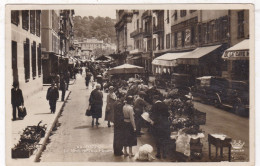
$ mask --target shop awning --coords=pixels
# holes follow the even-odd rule
[[[191,52],[181,52],[179,53],[167,53],[160,56],[154,59],[152,62],[153,65],[166,66],[170,67],[177,66],[176,60],[181,57],[190,53]]]
[[[249,58],[249,39],[246,39],[237,44],[233,46],[226,50],[222,56],[223,59],[234,60],[248,60]]]
[[[220,47],[222,46],[220,45],[213,45],[215,46],[199,47],[192,51],[190,53],[180,57],[179,59],[178,57],[177,63],[180,64],[181,64],[198,65],[199,63],[199,59],[206,55],[207,55],[212,52],[219,48]]]

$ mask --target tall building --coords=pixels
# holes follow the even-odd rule
[[[42,74],[41,51],[41,46],[42,48],[41,39],[42,35],[41,34],[41,22],[42,14],[40,10],[11,10],[11,21],[10,19],[11,26],[11,57],[12,59],[11,64],[6,66],[12,66],[12,81],[18,81],[20,87],[23,91],[23,94],[25,98],[41,90],[42,88]]]
[[[133,49],[128,53],[131,55],[127,59],[129,63],[140,66],[143,66],[142,61],[142,55],[145,49],[145,41],[143,37],[143,26],[142,15],[144,11],[145,10],[133,10],[133,15],[132,20],[133,28],[131,34],[130,32],[130,36],[134,41]]]
[[[43,10],[42,13],[43,18],[42,21],[42,33],[45,34],[42,38],[42,51],[43,57],[42,55],[43,73],[43,83],[51,83],[55,76],[64,72],[68,69],[68,55],[69,51],[73,46],[73,20],[72,18],[74,14],[74,10]]]
[[[115,26],[117,38],[117,59],[119,64],[125,63],[127,55],[129,55],[129,51],[133,49],[134,45],[134,41],[130,36],[131,31],[132,33],[133,27],[134,26],[132,23],[133,11],[129,10],[117,10],[116,13],[116,22]]]
[[[158,47],[155,52],[155,59],[153,62],[153,72],[159,74],[164,72],[186,74],[190,75],[193,79],[196,77],[206,75],[221,75],[221,68],[223,61],[221,57],[225,49],[227,49],[229,44],[229,24],[228,10],[174,10],[169,12],[170,17],[171,31],[166,32],[164,37],[166,38],[166,47],[160,51]],[[158,37],[159,47],[164,47],[164,43],[159,41]],[[159,58],[156,53],[162,53]],[[167,25],[164,21],[164,26]],[[168,27],[164,30],[167,31]],[[167,14],[163,16],[167,16]]]

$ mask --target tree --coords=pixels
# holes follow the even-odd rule
[[[95,18],[92,16],[84,16],[83,18],[80,16],[75,16],[74,19],[74,25],[75,37],[76,39],[89,38],[94,37],[100,40],[102,40],[106,43],[113,42],[111,43],[115,43],[116,39],[116,35],[114,25],[115,27],[115,20],[112,19],[108,17],[101,17],[99,16]]]

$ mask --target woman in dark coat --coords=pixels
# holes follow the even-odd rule
[[[86,84],[87,89],[89,87],[89,83],[91,78],[91,73],[87,71],[86,74],[85,80],[86,82],[85,81]]]
[[[102,117],[102,113],[103,99],[103,94],[100,90],[101,87],[100,84],[97,84],[96,87],[97,88],[93,90],[90,95],[89,102],[91,107],[92,119],[92,126],[94,126],[94,119],[96,119],[96,125],[98,126],[99,124],[98,119]]]
[[[16,111],[18,108],[18,118],[22,118],[21,113],[19,111],[18,107],[22,105],[22,106],[24,105],[24,101],[22,91],[23,90],[19,89],[19,85],[18,82],[15,81],[13,84],[13,88],[11,90],[11,102],[13,109],[13,120],[16,120]]]
[[[124,96],[121,96],[119,100],[115,101],[114,106],[114,138],[113,143],[114,155],[118,156],[123,155],[123,151],[122,153],[123,147],[123,143],[124,137],[123,139],[124,127],[123,128],[124,120],[123,110],[124,102]]]

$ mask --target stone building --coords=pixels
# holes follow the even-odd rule
[[[73,20],[74,10],[42,10],[42,31],[45,35],[42,38],[42,51],[43,57],[42,55],[43,71],[43,83],[47,84],[51,83],[55,76],[58,74],[64,73],[68,68],[68,55],[69,51],[73,48]]]
[[[41,51],[42,46],[41,41],[41,22],[42,14],[40,10],[12,10],[10,14],[11,14],[10,26],[11,30],[11,61],[11,65],[5,64],[12,68],[12,73],[7,73],[12,76],[12,81],[18,81],[20,87],[23,91],[24,98],[26,98],[37,92],[41,90],[43,85],[42,82],[42,74]]]

